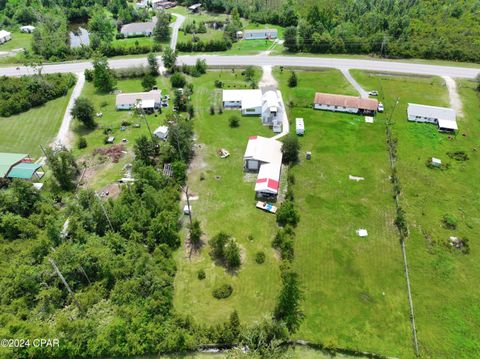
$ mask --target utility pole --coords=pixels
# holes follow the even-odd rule
[[[114,230],[112,224],[105,208],[103,204],[103,202],[98,194],[98,193],[95,192],[95,194],[99,201],[101,207],[105,216],[106,217],[110,227],[111,231],[114,232]]]
[[[74,293],[71,289],[56,264],[54,260],[50,258],[48,258],[49,261],[62,282],[67,289],[69,293],[72,297],[73,301],[80,311],[82,311],[82,309],[79,303],[76,299]]]
[[[154,140],[153,134],[150,127],[145,115],[143,108],[141,108],[141,100],[137,100],[135,106],[137,114],[143,119],[145,123],[151,137],[152,141]]]
[[[185,188],[186,189],[182,189],[184,192],[186,196],[186,199],[188,208],[188,212],[190,224],[190,230],[191,230],[193,225],[192,221],[192,217],[190,204],[189,199],[189,190],[187,185]]]

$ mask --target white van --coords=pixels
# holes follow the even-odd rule
[[[299,135],[304,135],[305,130],[304,127],[304,122],[303,118],[296,118],[296,134]]]

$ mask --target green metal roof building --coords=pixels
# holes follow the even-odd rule
[[[0,178],[8,178],[31,179],[35,174],[39,179],[43,174],[37,173],[38,169],[42,168],[42,165],[37,163],[31,163],[28,154],[8,153],[0,153]]]

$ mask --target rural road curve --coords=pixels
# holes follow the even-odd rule
[[[356,69],[386,72],[408,73],[425,75],[444,76],[455,78],[465,78],[474,79],[480,72],[480,68],[472,68],[409,63],[389,61],[349,59],[306,57],[253,55],[249,56],[194,55],[178,56],[178,63],[193,65],[198,58],[205,59],[210,66],[243,66],[247,65],[266,66],[322,67],[342,69]],[[66,63],[46,65],[42,66],[42,73],[74,72],[75,73],[82,72],[86,69],[92,66],[90,62],[75,62],[73,63]],[[109,61],[111,68],[122,68],[147,64],[146,58],[133,58],[131,59],[118,59]],[[29,70],[24,66],[16,68],[14,67],[8,67],[0,68],[0,75],[12,76],[27,75]]]
[[[170,25],[173,29],[171,39],[170,47],[174,50],[175,50],[178,38],[178,33],[181,27],[181,26],[185,20],[185,16],[176,13],[172,13],[172,15],[176,16],[176,20],[174,23]]]
[[[352,86],[356,89],[359,94],[361,98],[369,98],[369,96],[368,92],[364,90],[361,86],[353,77],[350,73],[349,69],[342,68],[341,71],[346,79],[350,82]]]

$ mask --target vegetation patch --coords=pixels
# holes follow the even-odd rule
[[[224,299],[230,297],[233,292],[233,287],[229,284],[222,284],[214,289],[212,292],[213,297],[214,297],[217,299]]]
[[[463,151],[456,151],[452,152],[447,152],[447,155],[451,158],[455,160],[460,162],[467,161],[469,158],[468,154]]]

